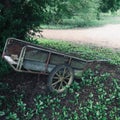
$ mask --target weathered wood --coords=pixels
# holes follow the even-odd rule
[[[29,60],[25,60],[23,63],[23,67],[28,70],[40,71],[44,71],[42,72],[46,71],[46,64],[44,63],[42,63],[38,61]],[[55,66],[56,65],[53,65],[49,64],[47,68],[47,72],[51,72]]]

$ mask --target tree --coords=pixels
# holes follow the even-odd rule
[[[5,42],[8,37],[14,37],[22,39],[25,39],[26,34],[29,30],[34,28],[34,27],[38,25],[43,21],[44,17],[43,13],[44,7],[48,0],[0,0],[0,53],[2,53]],[[1,75],[2,71],[5,71],[5,67],[7,70],[5,63],[4,65],[1,59],[0,60],[0,73]]]
[[[111,11],[115,11],[119,9],[120,7],[120,0],[101,0],[101,3],[100,8],[102,12],[108,12],[110,10]]]
[[[68,18],[76,16],[80,16],[78,17],[82,19],[81,20],[85,21],[87,20],[91,20],[97,17],[99,5],[99,0],[50,0],[46,7],[46,21],[44,22],[50,23],[51,23],[51,22],[55,24],[55,23],[59,23],[60,19],[62,21],[63,18]]]
[[[49,24],[50,23],[56,24],[60,22],[59,21],[63,19],[64,17],[68,17],[70,13],[69,13],[68,9],[68,5],[67,4],[69,0],[49,0],[49,2],[47,2],[46,6],[44,10],[45,10],[44,13],[45,17],[45,21],[44,22]]]
[[[42,12],[45,5],[45,1],[43,0],[5,0],[1,0],[0,3],[0,35],[0,40],[5,40],[5,38],[10,37],[24,38],[27,31],[32,28],[38,25],[37,20],[40,22],[43,18],[43,16]]]
[[[90,21],[97,18],[97,15],[99,11],[98,12],[99,6],[99,0],[74,0],[76,1],[70,0],[70,7],[68,8],[72,8],[71,11],[72,12],[74,16],[78,16],[82,19],[80,20],[86,21]]]

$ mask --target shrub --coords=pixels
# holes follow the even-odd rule
[[[31,29],[32,29],[39,24],[40,24],[40,20],[41,22],[43,18],[43,15],[41,14],[45,3],[44,0],[11,0],[0,0],[0,54],[2,53],[5,42],[8,37],[14,37],[22,39],[25,39],[26,37],[26,33]],[[4,64],[0,57],[0,64],[2,65],[0,69],[1,69],[1,73],[7,70],[6,64]]]

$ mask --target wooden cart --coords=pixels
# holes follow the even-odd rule
[[[33,73],[38,74],[42,74],[49,75],[47,85],[50,90],[58,93],[63,92],[66,88],[70,86],[73,80],[75,75],[80,73],[89,62],[94,62],[81,59],[80,58],[58,52],[56,50],[44,48],[44,47],[26,42],[18,39],[12,38],[8,38],[5,45],[2,56],[9,64],[15,71],[22,72]]]

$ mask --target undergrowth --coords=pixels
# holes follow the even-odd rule
[[[43,39],[39,39],[36,43],[48,48],[52,48],[58,51],[66,53],[88,60],[96,60],[101,59],[108,60],[109,63],[107,67],[103,64],[104,65],[95,65],[95,67],[90,68],[84,71],[84,72],[78,82],[74,81],[72,85],[68,90],[63,93],[59,94],[49,93],[48,91],[42,93],[40,90],[40,93],[35,95],[32,99],[32,102],[29,103],[29,99],[27,97],[31,95],[34,91],[34,86],[31,90],[28,86],[28,89],[24,89],[24,87],[19,84],[17,85],[19,86],[11,85],[15,88],[11,90],[11,86],[7,83],[4,83],[0,82],[0,119],[3,120],[120,120],[120,79],[119,72],[120,70],[118,66],[120,65],[120,53],[116,51],[108,50],[110,49],[99,48],[81,45],[80,46],[65,42],[50,41],[50,40]],[[26,94],[29,88],[31,92],[28,94]],[[27,86],[26,82],[22,82],[26,85]],[[115,65],[111,67],[110,68],[111,65],[110,64]],[[18,86],[20,90],[17,90]],[[23,77],[24,81],[26,78]],[[19,79],[18,77],[18,81],[20,82]],[[31,77],[28,79],[32,79]]]
[[[120,9],[117,14],[117,12],[113,13],[109,12],[110,13],[100,13],[100,15],[98,19],[95,19],[91,21],[86,21],[88,20],[84,21],[85,20],[81,21],[81,17],[80,16],[76,16],[70,19],[63,19],[62,23],[60,24],[51,24],[47,25],[49,24],[44,24],[40,25],[40,28],[47,29],[66,29],[77,28],[81,27],[83,28],[96,27],[105,25],[110,24],[120,24]]]
[[[3,119],[8,120],[58,120],[119,120],[120,118],[119,114],[120,112],[120,107],[119,109],[120,103],[120,81],[117,79],[113,77],[114,78],[109,77],[112,75],[109,73],[103,73],[98,76],[98,72],[90,69],[86,70],[88,71],[85,71],[81,78],[81,82],[78,82],[74,81],[74,82],[70,88],[65,92],[61,94],[41,94],[35,95],[37,96],[33,98],[33,106],[28,108],[28,104],[24,101],[25,94],[14,96],[13,99],[14,104],[12,107],[10,104],[10,100],[1,97],[1,98],[6,100],[6,103],[7,109],[1,110],[0,112],[0,116],[5,118]],[[2,106],[1,102],[0,106]]]

